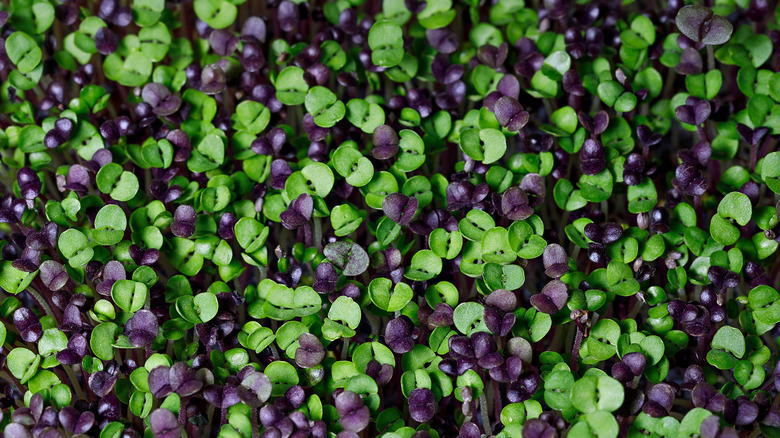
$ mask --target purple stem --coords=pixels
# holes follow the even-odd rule
[[[572,370],[576,372],[578,368],[578,363],[579,353],[583,339],[583,332],[579,321],[576,321],[577,329],[573,346],[572,351],[572,355],[570,367]]]
[[[756,144],[752,144],[750,150],[750,173],[754,173],[755,171],[756,166],[757,162],[758,148]]]
[[[251,414],[252,434],[252,438],[259,438],[258,417],[258,411],[257,407],[253,406],[251,409]]]
[[[496,424],[500,423],[500,415],[503,407],[502,404],[502,396],[500,392],[498,383],[496,380],[492,380],[493,393],[494,397],[494,413]]]
[[[181,399],[180,397],[180,408],[178,418],[179,423],[180,427],[186,430],[187,426],[186,402],[186,397],[182,397]]]

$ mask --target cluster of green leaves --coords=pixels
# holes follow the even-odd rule
[[[719,1],[711,9],[672,1],[650,12],[629,0],[616,10],[607,4],[550,0],[537,7],[521,0],[328,1],[321,7],[290,0],[259,5],[243,0],[196,0],[190,3],[139,0],[83,5],[42,0],[15,0],[0,6],[3,51],[0,55],[0,250],[1,380],[11,388],[0,402],[0,425],[8,437],[37,435],[42,427],[103,438],[136,435],[247,437],[252,436],[379,437],[703,436],[780,436],[780,409],[770,403],[780,390],[777,342],[780,190],[780,83],[777,16],[763,2]]]

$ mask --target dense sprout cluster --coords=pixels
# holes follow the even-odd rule
[[[7,0],[0,4],[0,427],[6,438],[102,437],[346,438],[741,437],[780,437],[779,280],[780,108],[780,10],[765,0],[669,1],[461,0],[171,0]]]

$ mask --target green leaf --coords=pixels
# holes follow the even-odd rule
[[[679,430],[677,436],[679,438],[685,438],[700,434],[701,430],[701,422],[712,415],[711,411],[701,408],[695,408],[688,411],[680,423]]]
[[[543,71],[539,70],[534,75],[531,80],[531,84],[532,90],[527,90],[533,97],[542,98],[554,98],[558,93],[559,88],[557,82],[545,75]]]
[[[377,127],[385,123],[385,113],[381,106],[375,103],[370,103],[362,99],[351,99],[347,104],[347,119],[355,126],[359,128],[366,134],[372,134]]]
[[[90,160],[96,151],[103,148],[105,146],[102,138],[96,127],[87,121],[82,120],[78,122],[75,133],[71,135],[70,146],[77,151],[79,156],[86,160]],[[117,166],[119,165],[115,163],[108,163],[113,164]],[[106,164],[101,170],[107,166]]]
[[[501,30],[490,24],[484,22],[475,25],[469,33],[469,41],[476,47],[480,47],[487,44],[493,45],[495,47],[499,47],[502,42],[504,41]]]
[[[517,254],[512,250],[509,238],[509,233],[504,227],[496,227],[489,230],[483,235],[481,243],[482,253],[482,259],[487,263],[507,264],[513,262],[517,258]]]
[[[433,230],[429,236],[429,245],[432,251],[438,256],[450,260],[456,257],[460,252],[463,246],[463,235],[458,231],[447,232],[444,228],[438,228]]]
[[[664,357],[665,346],[663,340],[657,336],[653,335],[645,338],[640,342],[640,346],[648,361],[648,365],[657,365]]]
[[[765,157],[761,162],[761,178],[773,192],[780,194],[780,152],[772,152]]]
[[[331,224],[334,230],[334,234],[338,237],[343,237],[357,230],[363,222],[364,218],[355,208],[355,207],[349,204],[342,204],[333,208],[330,217]]]
[[[50,28],[54,21],[55,17],[55,8],[47,1],[37,1],[32,4],[32,11],[34,26],[34,33],[41,34]]]
[[[261,103],[249,100],[245,100],[236,107],[236,117],[240,128],[252,134],[257,134],[263,131],[270,121],[270,111]]]
[[[23,384],[27,383],[36,373],[41,360],[40,356],[25,348],[18,347],[11,350],[8,354],[6,361],[7,366],[12,375],[18,379],[22,385]]]
[[[460,304],[454,309],[453,320],[456,327],[462,334],[469,336],[473,333],[481,331],[490,332],[484,320],[484,305],[474,302],[466,302]]]
[[[461,133],[460,142],[461,147],[465,154],[477,161],[481,161],[485,164],[490,164],[495,162],[504,157],[507,147],[506,138],[499,130],[491,128],[484,129],[471,129]]]
[[[638,213],[649,212],[657,203],[658,194],[655,185],[651,179],[647,178],[643,178],[639,185],[628,186],[627,194],[629,202],[628,207],[629,212],[636,214]]]
[[[167,168],[171,166],[173,160],[174,152],[173,145],[166,139],[160,139],[159,141],[155,141],[151,138],[142,145],[141,151],[143,158],[149,166],[156,168]]]
[[[213,319],[217,314],[219,309],[219,305],[215,294],[208,292],[203,292],[194,296],[186,295],[179,297],[176,301],[175,305],[178,312],[184,319],[194,324],[198,324],[207,322]]]
[[[631,21],[630,28],[620,33],[621,42],[628,47],[639,50],[644,49],[654,44],[656,36],[655,26],[649,18],[643,15],[639,15]]]
[[[405,270],[404,275],[405,277],[414,281],[424,281],[432,279],[440,273],[442,269],[442,261],[432,250],[423,250],[415,253],[411,261],[411,265]]]
[[[633,271],[629,265],[613,259],[609,264],[607,270],[607,280],[610,287],[610,291],[621,296],[630,296],[639,291],[640,285],[633,275]]]
[[[371,281],[368,288],[369,295],[373,303],[379,308],[385,311],[392,312],[400,311],[410,302],[414,295],[413,291],[408,284],[402,282],[396,283],[393,287],[393,283],[389,278],[379,277]]]
[[[148,287],[143,283],[131,280],[118,280],[112,285],[111,294],[112,298],[116,305],[120,307],[124,311],[132,313],[141,309],[144,305],[148,296]]]
[[[573,374],[567,370],[560,370],[550,372],[545,379],[544,388],[544,397],[545,401],[551,408],[562,411],[568,409],[572,406],[571,393],[572,387],[575,383]],[[503,421],[506,408],[502,412],[502,421],[505,425],[509,423]],[[522,408],[525,407],[520,403],[515,403],[508,406],[517,405]],[[522,411],[522,416],[524,419],[525,413],[524,408]]]
[[[114,349],[113,345],[120,330],[118,325],[112,322],[103,322],[94,328],[90,337],[90,347],[94,355],[102,360],[112,360],[114,357]]]
[[[769,91],[769,95],[776,101],[780,102],[780,72],[779,72],[772,74],[772,75],[768,85]],[[740,74],[744,70],[748,70],[744,68],[740,68]],[[751,70],[755,76],[755,69]],[[753,84],[752,83],[753,81],[751,80],[751,89]]]
[[[637,96],[629,92],[627,92],[620,95],[614,104],[614,110],[621,112],[628,112],[633,111],[636,106],[638,102]]]
[[[42,51],[33,38],[20,30],[11,34],[5,42],[5,46],[8,57],[16,66],[20,73],[30,73],[41,63],[42,57]]]
[[[411,172],[419,168],[424,163],[426,158],[425,153],[425,144],[421,137],[414,130],[404,129],[399,132],[399,152],[394,167],[404,172]]]
[[[382,15],[384,19],[392,20],[399,25],[403,25],[408,21],[412,14],[407,8],[403,1],[393,0],[383,0],[382,5]]]
[[[328,313],[328,318],[344,323],[353,330],[357,328],[361,320],[361,312],[360,307],[351,297],[341,296],[334,301]]]
[[[282,396],[291,387],[299,383],[299,378],[295,367],[289,363],[281,360],[271,362],[263,371],[270,380],[273,385],[271,395],[275,397]]]
[[[610,319],[600,319],[592,329],[587,339],[587,353],[597,361],[602,361],[611,358],[616,352],[617,343],[620,336],[620,327],[616,322]]]
[[[83,233],[75,229],[68,229],[61,234],[58,239],[58,246],[64,257],[68,259],[70,266],[75,267],[80,267],[86,265],[92,258],[94,253],[93,249],[89,246],[89,240]]]
[[[571,389],[571,401],[573,406],[581,412],[586,413],[594,412],[599,410],[610,412],[617,410],[623,403],[624,396],[623,387],[621,383],[614,379],[605,375],[597,377],[595,376],[586,376],[575,382]]]
[[[375,360],[381,364],[387,364],[393,366],[396,364],[395,357],[390,349],[380,342],[370,341],[372,342],[365,342],[355,349],[352,356],[352,360],[357,370],[361,372],[365,371],[370,361]]]
[[[437,29],[448,26],[454,19],[456,15],[456,11],[453,9],[452,0],[425,0],[426,6],[417,16],[420,25],[427,29]]]
[[[516,14],[525,8],[525,0],[499,0],[490,8],[489,21],[497,25],[503,25],[513,23],[516,19]]]
[[[167,54],[172,41],[172,37],[168,28],[163,22],[158,22],[150,26],[142,28],[139,32],[140,46],[141,50],[148,58],[154,62],[159,62],[163,60]]]
[[[28,153],[38,152],[47,150],[43,142],[46,133],[38,125],[29,125],[21,129],[19,136],[19,147],[23,152]]]
[[[457,388],[455,392],[456,397],[459,401],[463,401],[462,389],[467,387],[471,389],[471,393],[472,397],[479,397],[479,396],[484,388],[484,383],[478,373],[474,369],[470,369],[458,376],[456,380]]]
[[[251,217],[244,217],[239,220],[234,227],[235,235],[240,247],[244,249],[246,253],[252,253],[260,249],[260,248],[266,241],[269,231],[268,227],[267,227]]]
[[[385,71],[386,76],[395,82],[402,83],[412,80],[416,76],[419,69],[419,63],[416,57],[408,53],[404,53],[402,61],[396,66]]]
[[[346,179],[347,183],[355,187],[360,187],[364,186],[370,182],[374,175],[374,167],[371,161],[360,153],[357,149],[346,145],[338,148],[333,155],[332,160],[333,166],[337,173]]]
[[[330,128],[343,119],[346,114],[346,107],[344,103],[339,100],[335,94],[325,87],[319,86],[315,86],[309,90],[304,102],[307,111],[313,116],[315,124],[324,128]]]
[[[192,150],[192,154],[187,163],[188,168],[192,171],[200,173],[215,169],[222,165],[225,159],[226,147],[223,138],[212,131],[212,132],[204,137],[198,144],[196,150]]]
[[[368,44],[372,51],[372,62],[378,66],[388,68],[398,65],[403,59],[404,54],[403,43],[403,32],[400,26],[394,22],[387,20],[375,22],[369,31],[368,40]]]
[[[552,113],[550,120],[559,128],[569,135],[573,134],[577,128],[578,124],[577,116],[573,108],[569,106],[565,106]]]
[[[583,198],[590,202],[597,203],[608,199],[612,193],[613,183],[613,177],[609,170],[606,168],[596,175],[582,175],[579,180],[578,185],[581,190],[581,194]]]
[[[210,122],[216,114],[217,108],[215,99],[195,89],[188,88],[182,95],[183,102],[188,102],[191,106],[190,117],[205,122]]]
[[[731,353],[737,358],[742,358],[745,353],[746,347],[744,336],[741,331],[737,328],[729,326],[723,326],[717,331],[712,340],[711,345],[712,349],[717,349],[724,350]]]
[[[745,194],[738,192],[732,192],[724,196],[718,207],[718,214],[727,219],[732,220],[743,226],[747,225],[752,216],[752,205],[749,198]]]
[[[13,267],[11,261],[0,262],[0,287],[10,294],[17,294],[26,289],[35,277],[38,271],[30,272],[24,272]],[[62,239],[62,234],[59,238]]]
[[[74,42],[81,50],[87,53],[96,53],[97,51],[95,43],[95,38],[99,29],[106,27],[106,23],[98,17],[93,16],[86,18],[82,21],[76,34]]]
[[[607,129],[602,135],[602,142],[605,147],[615,148],[623,154],[627,154],[633,149],[635,144],[633,131],[626,119],[622,117],[610,117],[609,125]]]
[[[134,197],[138,191],[140,187],[138,179],[134,174],[128,171],[124,171],[120,165],[116,163],[109,163],[101,168],[96,175],[96,179],[97,185],[101,192],[110,195],[112,199],[119,201],[128,201]]]
[[[621,430],[615,418],[610,412],[602,411],[595,411],[590,413],[583,415],[579,420],[569,431],[570,436],[616,438]]]
[[[131,10],[133,14],[133,19],[136,24],[142,27],[147,26],[151,26],[157,22],[165,8],[164,0],[133,0]]]
[[[722,85],[722,74],[720,70],[715,69],[707,72],[694,75],[690,75],[686,76],[686,87],[690,94],[701,99],[711,100],[715,98],[720,90]],[[741,74],[743,69],[740,69]]]
[[[502,266],[494,263],[486,263],[483,273],[483,277],[486,284],[493,290],[503,289],[510,290],[517,290],[525,283],[525,273],[522,267],[512,264]]]
[[[227,0],[195,0],[194,5],[194,9],[197,17],[206,22],[211,27],[215,29],[223,29],[229,26],[235,22],[237,15],[237,9],[236,4]]]
[[[305,286],[301,286],[293,290],[282,285],[275,284],[268,293],[264,306],[265,314],[272,319],[285,321],[297,317],[304,317],[316,313],[320,310],[322,303],[320,297],[311,287]]]
[[[426,291],[425,296],[426,301],[431,308],[435,308],[438,303],[443,302],[454,308],[458,304],[459,296],[457,288],[450,282],[446,281],[442,281],[431,286],[430,285]]]
[[[600,83],[598,87],[598,94],[601,100],[610,107],[614,106],[616,101],[624,91],[623,87],[616,81],[612,80],[608,80]]]
[[[145,54],[141,52],[131,52],[124,60],[118,74],[117,81],[121,84],[130,87],[138,87],[144,85],[147,81],[152,71],[152,60]],[[106,59],[104,65],[104,69],[110,68],[108,62],[115,54],[111,54]]]
[[[298,105],[304,103],[309,89],[308,85],[304,78],[304,72],[301,68],[294,66],[289,66],[281,71],[275,81],[276,97],[283,105]]]
[[[750,61],[755,68],[761,67],[770,57],[774,47],[770,38],[766,35],[758,33],[750,36],[740,44],[747,50],[750,56]]]
[[[27,73],[24,73],[19,70],[12,70],[8,76],[8,81],[19,90],[25,91],[34,88],[40,80],[43,72],[43,64],[39,63],[33,70]]]
[[[780,322],[780,295],[776,290],[769,286],[764,285],[760,285],[751,290],[748,297],[750,307],[752,308],[754,317],[761,322],[772,325]]]
[[[565,73],[571,68],[571,56],[566,52],[561,50],[552,53],[545,58],[541,71],[549,78],[554,81],[560,81]]]
[[[740,236],[739,229],[729,221],[721,216],[720,214],[716,214],[711,219],[709,231],[713,238],[719,243],[726,246],[736,243]]]
[[[333,71],[338,71],[347,63],[347,57],[345,52],[337,42],[333,40],[324,41],[321,47],[322,55],[319,61],[328,66]]]
[[[118,205],[110,204],[100,209],[95,217],[94,226],[95,231],[93,235],[96,242],[101,245],[114,245],[118,243],[123,239],[125,230],[127,226],[127,219],[123,210]]]
[[[663,87],[663,80],[661,74],[654,67],[648,67],[643,70],[639,71],[635,76],[631,86],[634,93],[644,89],[648,90],[648,98],[652,99],[659,96],[661,94]]]

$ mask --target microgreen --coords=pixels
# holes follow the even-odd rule
[[[245,2],[241,0],[55,2],[48,0],[14,0],[0,6],[0,146],[0,429],[6,437],[73,436],[425,438],[780,436],[778,344],[780,217],[780,52],[779,9],[764,1],[662,2],[355,0]]]

